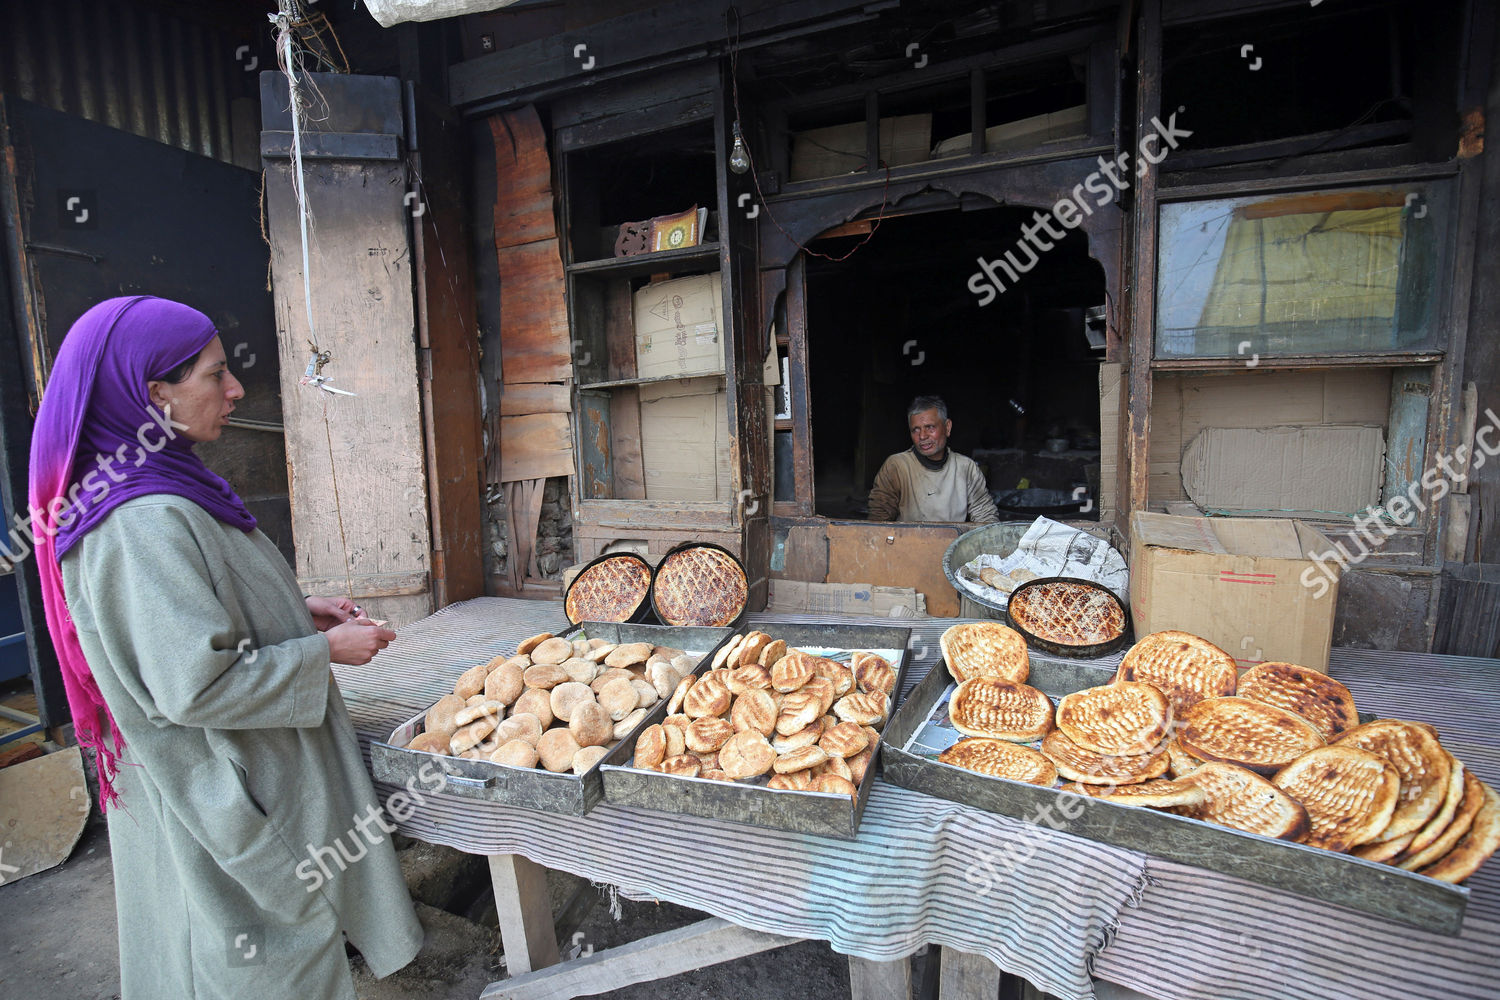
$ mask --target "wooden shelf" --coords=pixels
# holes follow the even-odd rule
[[[601,382],[579,383],[579,389],[601,389],[643,385],[648,384],[699,378],[722,378],[726,375],[722,369],[717,371],[701,372],[605,381]]]
[[[1445,352],[1439,351],[1406,351],[1311,355],[1263,355],[1244,357],[1157,357],[1149,364],[1153,371],[1199,371],[1239,373],[1249,370],[1284,369],[1330,369],[1361,365],[1411,366],[1441,363]]]
[[[677,250],[661,251],[623,257],[577,262],[567,266],[568,275],[599,276],[628,278],[668,271],[710,271],[718,268],[720,261],[720,242],[711,242]]]

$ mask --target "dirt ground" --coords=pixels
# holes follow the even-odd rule
[[[119,1000],[119,972],[112,871],[106,828],[97,820],[91,823],[68,861],[55,868],[0,887],[0,996],[56,997],[71,1000]],[[788,1000],[800,997],[836,998],[849,996],[848,961],[820,942],[805,942],[720,965],[602,995],[607,1000]],[[498,932],[480,923],[419,903],[419,914],[428,931],[426,946],[415,962],[386,980],[374,981],[357,955],[352,959],[359,1000],[456,1000],[478,996],[487,983],[505,976]],[[703,914],[669,904],[635,903],[621,899],[621,920],[612,919],[603,895],[564,947],[604,949],[702,919]],[[564,874],[550,879],[556,908],[587,883]]]

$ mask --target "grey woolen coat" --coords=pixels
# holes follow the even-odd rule
[[[225,526],[191,501],[168,494],[128,500],[79,541],[61,561],[65,591],[84,653],[126,744],[116,785],[124,803],[108,813],[118,915],[123,1000],[291,999],[355,998],[341,932],[360,950],[374,975],[388,975],[414,958],[423,937],[345,706],[331,676],[328,641],[317,632],[291,569],[267,537]]]

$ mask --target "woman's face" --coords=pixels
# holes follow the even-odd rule
[[[219,338],[215,337],[201,352],[192,370],[182,382],[175,384],[153,379],[148,385],[151,401],[175,422],[177,434],[197,443],[217,440],[238,400],[244,397],[244,387],[228,369],[225,351]]]

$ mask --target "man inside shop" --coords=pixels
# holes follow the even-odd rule
[[[998,513],[988,491],[984,475],[972,459],[952,452],[947,446],[952,427],[946,404],[940,397],[925,395],[914,398],[907,411],[912,448],[890,456],[878,470],[869,499],[869,519],[875,521],[969,522],[986,523],[998,521]]]

